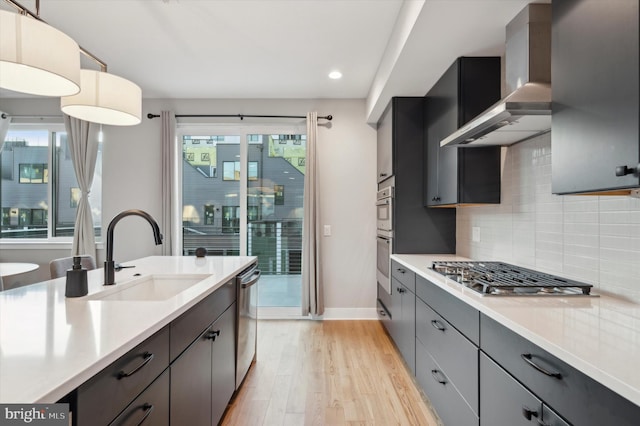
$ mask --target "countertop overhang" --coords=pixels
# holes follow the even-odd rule
[[[431,263],[436,260],[470,260],[464,257],[453,255],[430,255],[405,254],[390,256],[396,261],[493,319],[632,402],[640,406],[640,369],[636,368],[640,356],[640,304],[604,294],[595,290],[601,297],[582,297],[578,296],[560,297],[537,296],[509,297],[483,296],[431,270]]]
[[[131,349],[159,330],[227,282],[257,259],[252,256],[212,257],[152,256],[124,263],[136,267],[124,269],[116,273],[116,287],[140,276],[163,274],[201,274],[209,277],[170,298],[159,301],[132,301],[92,300],[91,295],[105,290],[102,268],[88,271],[89,298],[65,298],[65,277],[10,290],[0,293],[0,403],[51,403],[56,402]]]

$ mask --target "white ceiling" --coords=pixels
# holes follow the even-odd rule
[[[390,97],[424,95],[456,57],[466,55],[499,55],[503,53],[504,27],[530,0],[122,0],[40,0],[40,17],[72,37],[83,47],[108,64],[108,71],[131,80],[140,85],[146,98],[367,98],[367,121],[376,122]],[[336,68],[345,76],[340,80],[330,80],[326,75]],[[35,12],[35,0],[18,0],[20,4]],[[98,69],[94,62],[83,61],[83,67]],[[0,97],[17,97],[15,93],[1,91]],[[1,9],[12,9],[2,1]]]

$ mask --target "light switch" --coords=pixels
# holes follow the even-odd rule
[[[326,236],[331,236],[331,225],[324,225],[323,230],[323,235]]]
[[[472,241],[475,242],[479,242],[481,241],[480,232],[480,227],[472,227]]]

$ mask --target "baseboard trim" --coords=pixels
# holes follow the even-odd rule
[[[264,320],[277,319],[297,319],[320,320],[378,320],[377,308],[325,308],[324,314],[319,316],[312,315],[304,317],[300,314],[300,307],[291,308],[271,307],[258,307],[258,319]]]
[[[325,308],[325,312],[320,319],[327,320],[378,320],[377,309],[374,307],[370,308]]]

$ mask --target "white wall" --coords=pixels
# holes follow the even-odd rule
[[[147,113],[159,114],[162,110],[171,110],[178,114],[239,114],[305,115],[307,111],[318,111],[319,116],[330,114],[334,117],[330,124],[318,126],[322,222],[332,226],[332,237],[322,237],[322,251],[325,294],[326,317],[374,317],[376,293],[375,266],[375,215],[374,211],[376,184],[376,131],[366,123],[365,100],[173,100],[144,100],[143,105],[143,120],[140,125],[129,127],[104,126],[103,167],[103,228],[105,232],[110,219],[123,210],[134,208],[143,209],[159,220],[161,209],[161,122],[159,118],[150,120],[145,117]],[[117,261],[125,261],[149,255],[160,254],[160,248],[154,245],[150,227],[142,218],[130,217],[119,222],[115,232],[114,257]],[[52,99],[3,99],[3,109],[16,115],[59,114],[59,101]],[[68,255],[68,250],[39,252],[23,249],[18,257],[0,247],[0,258],[4,261],[11,260],[34,261],[44,266],[50,259]]]
[[[551,136],[547,134],[503,149],[502,200],[500,205],[457,208],[457,249],[459,254],[480,260],[500,260],[591,283],[600,291],[621,295],[640,302],[640,199],[617,196],[582,196],[574,195],[560,196],[551,194]],[[472,242],[472,227],[480,227],[480,242]]]

